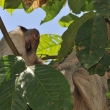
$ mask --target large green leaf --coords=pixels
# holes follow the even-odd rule
[[[26,13],[29,13],[33,11],[35,9],[30,8],[34,1],[34,0],[29,1],[29,3],[27,4],[23,4],[25,3],[21,0],[5,0],[5,3],[4,0],[0,0],[1,1],[3,2],[0,2],[0,6],[1,6],[7,10],[8,12],[12,14],[12,12],[16,9],[24,9]]]
[[[41,34],[40,43],[38,47],[37,52],[38,55],[42,55],[41,58],[46,56],[50,56],[57,55],[60,48],[60,45],[62,41],[61,37],[57,35],[47,34],[43,34],[42,36]]]
[[[80,18],[75,20],[73,23],[71,23],[67,30],[66,30],[62,36],[63,42],[61,44],[61,48],[58,55],[58,58],[61,63],[62,59],[63,61],[64,59],[71,51],[74,46],[75,38],[78,31],[78,30],[82,24],[92,17],[95,16],[95,13],[91,12],[86,14],[85,14],[81,17]]]
[[[78,31],[76,38],[76,44],[77,50],[77,54],[81,62],[82,64],[83,62],[84,67],[86,67],[88,69],[92,66],[99,62],[100,60],[103,56],[105,52],[105,48],[107,43],[107,32],[106,23],[103,17],[101,16],[95,16],[97,17],[93,17],[88,20],[82,25]]]
[[[41,20],[41,24],[45,22],[47,22],[51,20],[59,13],[63,6],[66,1],[67,0],[50,0],[46,3],[47,4],[41,7],[46,13],[46,16],[42,22]]]
[[[73,107],[72,98],[70,91],[70,87],[67,81],[63,75],[57,70],[50,66],[44,65],[35,65],[37,66],[32,66],[29,68],[23,73],[21,75],[19,78],[20,83],[21,81],[22,88],[24,92],[23,95],[24,97],[32,108],[32,109],[37,110],[72,110]]]
[[[22,95],[21,91],[17,88],[16,89],[15,78],[11,78],[10,80],[5,83],[5,85],[0,87],[0,110],[26,110],[27,106],[26,103],[22,97]]]
[[[78,14],[81,12],[81,9],[83,5],[84,5],[86,0],[68,0],[68,4],[73,13]]]
[[[4,56],[6,57],[2,57],[0,60],[0,82],[2,82],[2,85],[0,85],[0,110],[26,110],[26,103],[22,97],[22,94],[18,87],[16,85],[17,81],[16,77],[18,77],[21,72],[25,70],[26,67],[25,66],[24,60],[20,57],[10,56]],[[4,77],[2,78],[1,76],[3,73]]]
[[[69,15],[64,16],[58,21],[61,26],[64,27],[68,27],[74,20],[78,18],[78,17],[74,15],[71,13],[67,14]]]
[[[110,19],[110,0],[94,0],[94,5],[97,12],[98,13],[99,13],[103,16],[109,19]]]
[[[14,76],[19,73],[23,71],[24,71],[24,70],[26,67],[24,61],[21,57],[16,57],[12,55],[8,55],[10,56],[5,56],[0,59],[0,84],[4,82],[2,81],[5,81],[10,80],[8,79],[12,76]]]
[[[106,71],[108,71],[110,68],[110,55],[107,53],[105,53],[104,57],[98,62],[99,63],[89,69],[89,73],[91,74],[95,74],[104,75]]]
[[[3,9],[4,7],[4,0],[0,0],[0,5]],[[12,13],[14,10],[15,9],[6,9],[11,15]]]
[[[4,8],[7,9],[15,9],[19,7],[22,2],[22,0],[5,0],[4,4]]]

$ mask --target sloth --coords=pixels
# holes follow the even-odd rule
[[[73,110],[109,110],[108,101],[106,97],[107,87],[108,89],[107,82],[108,77],[107,72],[104,76],[100,76],[96,74],[90,76],[86,69],[83,68],[80,63],[76,55],[76,52],[72,52],[71,54],[67,56],[63,62],[59,64],[58,65],[56,68],[57,69],[64,75],[70,85],[70,87],[74,102],[74,106]],[[25,61],[26,65],[29,66],[36,64],[43,64],[43,61],[36,55],[36,51],[38,47],[40,39],[39,31],[36,29],[27,29],[21,26],[17,27],[17,28],[10,32],[9,33],[10,36],[17,49]],[[5,55],[13,55],[13,54],[7,43],[3,37],[0,42],[0,58]]]

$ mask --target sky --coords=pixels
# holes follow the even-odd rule
[[[58,24],[58,20],[63,16],[67,15],[70,11],[70,10],[67,4],[62,8],[62,9],[58,15],[52,20],[41,25],[40,26],[40,22],[44,19],[46,15],[44,11],[40,8],[35,9],[34,11],[28,14],[22,9],[18,9],[13,12],[11,16],[6,10],[3,10],[0,6],[0,15],[3,21],[8,32],[15,29],[16,27],[20,25],[25,27],[28,28],[35,28],[39,30],[40,34],[55,34],[62,35],[63,33],[67,28],[63,28]],[[3,35],[2,34],[0,30],[0,39],[1,39]]]

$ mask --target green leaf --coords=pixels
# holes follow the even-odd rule
[[[8,81],[11,76],[14,76],[19,73],[25,70],[26,68],[24,61],[21,57],[16,57],[12,55],[8,55],[10,56],[5,56],[0,59],[0,86],[2,82],[3,83],[7,81]]]
[[[0,6],[3,7],[4,7],[4,0],[0,0]]]
[[[6,82],[5,85],[0,87],[0,110],[26,110],[26,105],[27,107],[26,103],[22,97],[22,95],[21,91],[17,88],[16,89],[15,78],[12,78]]]
[[[99,63],[89,69],[89,73],[92,74],[104,75],[106,71],[108,71],[110,67],[110,55],[106,52],[102,59],[98,62]]]
[[[74,15],[71,13],[67,14],[69,15],[64,16],[58,21],[61,26],[64,27],[68,27],[74,20],[78,18],[78,17]]]
[[[27,10],[29,9],[35,0],[30,0],[28,4],[26,2],[26,5],[23,1],[22,4],[24,9]]]
[[[107,32],[106,23],[103,17],[99,16],[95,16],[97,17],[93,17],[89,19],[82,25],[78,31],[76,38],[76,42],[77,52],[78,57],[80,60],[82,64],[83,62],[84,67],[86,67],[88,69],[92,66],[99,62],[102,57],[104,56],[106,44],[107,44]]]
[[[110,38],[107,43],[106,50],[110,50]]]
[[[22,94],[19,88],[18,89],[16,85],[17,81],[16,77],[18,77],[21,72],[25,70],[26,67],[24,61],[21,57],[17,57],[10,55],[9,56],[5,56],[0,59],[0,82],[3,84],[1,85],[0,86],[0,110],[26,110],[26,103],[22,97]],[[3,79],[1,76],[1,75],[3,75]]]
[[[25,9],[26,14],[27,13],[30,13],[35,10],[31,8],[27,8],[29,9]]]
[[[47,22],[51,20],[59,13],[63,6],[66,1],[67,0],[49,0],[45,5],[41,7],[46,13],[46,16],[42,22],[41,20],[41,24],[45,22]]]
[[[88,11],[93,11],[94,9],[94,7],[93,0],[86,0],[86,2],[82,8],[81,7],[81,11],[85,11],[83,12]]]
[[[37,55],[42,55],[41,58],[44,57],[48,56],[46,55],[50,56],[57,55],[60,48],[60,45],[62,41],[61,37],[57,35],[48,34],[44,34],[42,35],[41,35],[40,39],[40,43],[37,50]]]
[[[110,91],[107,91],[106,96],[110,101]]]
[[[98,13],[99,13],[106,18],[110,19],[110,0],[94,0],[94,5],[97,12]]]
[[[20,83],[21,81],[22,88],[24,92],[24,94],[23,92],[24,97],[32,108],[32,109],[37,110],[72,110],[73,106],[71,93],[70,91],[70,87],[67,81],[63,75],[57,70],[50,66],[44,65],[35,65],[37,66],[32,66],[29,68],[23,73],[21,75],[19,79]]]
[[[4,8],[7,9],[15,9],[19,7],[22,2],[22,0],[5,0],[4,4]]]
[[[0,0],[0,5],[3,9],[4,7],[4,0]],[[12,16],[12,14],[14,10],[15,9],[5,9],[11,14]]]
[[[82,24],[92,17],[95,16],[95,13],[91,12],[86,14],[85,14],[81,17],[78,19],[77,19],[72,23],[70,25],[67,30],[63,33],[62,37],[63,41],[61,44],[61,49],[59,51],[58,55],[58,59],[60,62],[64,60],[64,59],[71,51],[74,46],[75,38],[78,31],[78,30]]]
[[[86,0],[68,0],[68,4],[73,13],[78,14],[81,12],[81,9],[83,5],[84,5]]]

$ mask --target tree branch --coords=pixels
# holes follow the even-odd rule
[[[106,20],[107,30],[108,36],[108,40],[110,40],[110,22],[107,18]]]
[[[107,28],[108,40],[110,40],[110,22],[106,17],[105,21],[106,21]],[[107,51],[110,55],[110,50],[108,50]]]
[[[20,56],[20,55],[14,44],[11,39],[7,31],[1,18],[0,16],[0,28],[3,34],[5,39],[12,51],[14,55],[19,56]]]
[[[44,60],[53,59],[57,59],[57,56],[51,56],[45,55],[47,56],[40,59]]]

